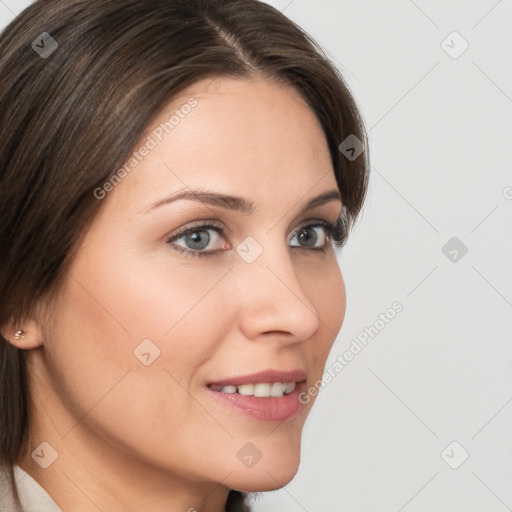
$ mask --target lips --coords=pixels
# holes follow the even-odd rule
[[[292,419],[297,415],[302,406],[298,398],[299,393],[305,385],[306,372],[300,369],[288,371],[267,370],[249,375],[219,380],[208,384],[208,390],[215,399],[235,410],[260,421],[284,421]]]
[[[238,386],[248,384],[252,384],[267,383],[272,384],[277,382],[284,383],[292,382],[299,383],[306,379],[307,375],[305,371],[301,369],[294,369],[296,370],[287,371],[267,370],[249,375],[225,379],[209,383],[208,386],[218,388],[226,386]]]

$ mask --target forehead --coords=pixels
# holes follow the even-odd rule
[[[298,199],[310,190],[321,191],[327,187],[337,188],[326,139],[321,126],[313,111],[293,87],[264,78],[244,79],[218,78],[199,82],[184,91],[163,108],[134,149],[140,156],[136,159],[132,153],[125,166],[129,171],[111,195],[114,203],[138,209],[165,193],[188,188],[205,187],[223,193],[230,193],[253,198],[257,203],[259,193],[268,200],[276,202],[287,196]]]

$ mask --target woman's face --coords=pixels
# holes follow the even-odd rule
[[[41,348],[30,352],[30,371],[46,384],[34,391],[37,404],[51,409],[52,423],[61,437],[45,436],[64,459],[78,459],[92,467],[100,460],[111,469],[135,473],[143,468],[192,482],[219,482],[228,487],[246,491],[275,489],[287,483],[297,473],[302,428],[314,400],[302,406],[296,394],[320,379],[330,349],[344,320],[345,291],[335,252],[320,222],[336,223],[342,204],[336,197],[302,211],[311,200],[327,192],[338,190],[325,137],[317,118],[293,88],[262,79],[243,80],[225,79],[196,83],[161,112],[137,147],[137,162],[103,198],[102,207],[80,245],[53,308],[51,320],[41,326]],[[199,191],[217,196],[237,196],[238,200],[198,196]],[[183,192],[188,197],[170,201]],[[181,234],[191,227],[196,232]]]

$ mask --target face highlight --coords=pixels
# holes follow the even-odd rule
[[[58,445],[61,463],[80,460],[86,466],[96,467],[102,460],[108,473],[123,472],[144,488],[164,489],[169,481],[195,486],[209,483],[245,491],[270,490],[286,484],[298,470],[302,427],[314,401],[302,406],[296,394],[321,378],[328,353],[342,325],[345,311],[345,288],[327,226],[336,223],[342,207],[325,136],[313,112],[293,88],[265,79],[223,79],[195,84],[162,111],[142,140],[192,96],[198,103],[103,200],[104,204],[83,239],[53,308],[52,320],[41,326],[42,346],[29,354],[30,371],[46,384],[35,391],[37,403],[54,411],[50,420],[41,420],[39,428],[57,432],[49,443]]]

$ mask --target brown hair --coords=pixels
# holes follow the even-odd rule
[[[347,234],[360,211],[366,194],[368,175],[367,141],[363,123],[353,98],[338,71],[314,41],[304,31],[275,8],[256,0],[38,0],[13,20],[0,35],[0,141],[0,329],[17,325],[58,289],[79,240],[102,204],[93,192],[121,167],[137,142],[167,102],[189,86],[202,79],[221,76],[246,77],[260,75],[288,83],[300,93],[317,116],[325,132],[344,209],[338,225]],[[12,466],[27,443],[29,398],[23,352],[0,336],[0,463]],[[338,147],[350,135],[356,136],[365,150],[357,159],[344,157]],[[42,39],[47,32],[59,45],[50,55],[39,55],[33,43]],[[230,493],[227,510],[245,510],[241,493]]]

